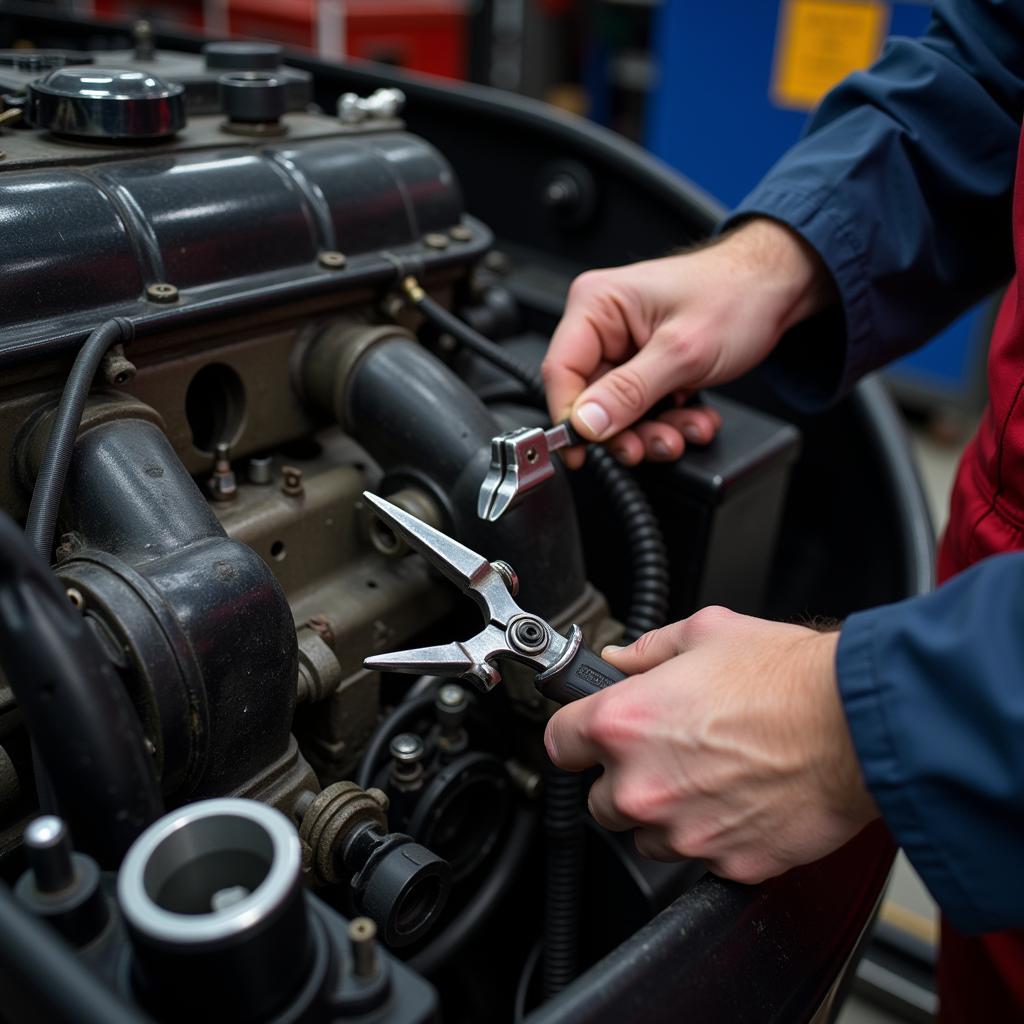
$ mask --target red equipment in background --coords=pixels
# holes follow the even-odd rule
[[[157,24],[178,23],[212,33],[274,41],[287,47],[311,50],[326,58],[353,57],[383,62],[404,68],[455,78],[467,77],[468,17],[466,0],[94,0],[96,15],[119,19],[148,18]]]

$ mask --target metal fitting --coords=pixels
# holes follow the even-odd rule
[[[353,919],[348,925],[348,934],[352,957],[352,974],[363,981],[376,977],[379,967],[376,938],[377,934],[377,926],[370,917],[361,916]]]
[[[248,481],[253,484],[262,486],[271,484],[273,480],[273,459],[269,456],[254,456],[248,460],[246,473]]]
[[[422,762],[425,750],[423,739],[414,733],[401,733],[392,738],[389,745],[389,751],[391,758],[390,781],[398,790],[408,790],[418,788],[422,783],[424,772]]]
[[[491,566],[498,574],[502,579],[511,596],[516,597],[519,591],[519,579],[517,574],[513,568],[508,562],[501,560],[496,560],[491,562]]]
[[[377,90],[368,97],[361,97],[355,93],[345,93],[340,96],[337,105],[337,115],[342,124],[353,125],[370,120],[392,120],[398,117],[403,110],[406,98],[401,90],[394,88],[383,88]]]
[[[236,476],[231,465],[230,456],[230,446],[225,442],[217,442],[215,449],[215,460],[213,472],[208,482],[209,492],[214,501],[223,502],[234,500],[238,493]]]
[[[292,466],[281,466],[282,479],[281,492],[287,496],[297,498],[304,496],[303,472],[300,468]]]
[[[123,343],[117,343],[110,348],[104,356],[101,365],[101,371],[105,382],[111,386],[122,386],[130,382],[135,376],[138,368],[125,355]]]
[[[172,284],[164,282],[158,282],[150,285],[146,288],[146,298],[152,302],[164,304],[176,302],[179,297],[179,292],[176,286]]]

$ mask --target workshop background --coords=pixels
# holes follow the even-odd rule
[[[728,206],[736,203],[799,135],[808,113],[833,83],[876,59],[888,34],[917,35],[926,27],[930,6],[922,0],[890,3],[879,0],[717,0],[712,5],[699,0],[70,0],[66,5],[87,16],[148,19],[156,26],[181,25],[217,34],[271,40],[332,59],[362,59],[519,92],[588,118],[643,145]],[[990,301],[967,314],[935,340],[888,371],[885,379],[907,414],[937,530],[944,525],[949,490],[959,453],[985,400],[984,363],[993,306]],[[934,905],[905,860],[898,862],[873,940],[859,971],[855,992],[840,1017],[842,1023],[931,1019],[936,1005],[931,978],[937,929]]]

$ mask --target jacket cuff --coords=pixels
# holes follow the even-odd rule
[[[846,620],[841,631],[836,658],[839,693],[864,781],[893,837],[903,849],[941,909],[959,930],[970,933],[985,929],[984,918],[956,876],[928,825],[935,815],[941,813],[941,808],[928,806],[901,754],[905,746],[892,723],[903,718],[896,706],[901,699],[899,688],[878,671],[878,633],[885,629],[883,616],[894,614],[892,608],[881,608],[855,614]]]
[[[872,365],[868,349],[873,332],[866,247],[853,224],[832,200],[832,189],[804,192],[768,182],[755,189],[719,226],[720,233],[750,217],[763,216],[778,220],[799,234],[818,253],[835,282],[840,299],[840,308],[823,312],[789,331],[763,366],[762,378],[789,405],[805,412],[816,412],[840,399]]]

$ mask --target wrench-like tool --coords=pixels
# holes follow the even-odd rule
[[[583,642],[581,629],[574,624],[566,638],[543,619],[524,611],[514,600],[518,580],[506,562],[492,562],[380,497],[365,491],[363,496],[383,521],[398,535],[476,602],[487,623],[481,632],[465,641],[372,656],[364,660],[364,667],[378,671],[465,677],[488,691],[501,681],[501,673],[495,663],[507,658],[525,664],[536,672],[535,685],[544,697],[563,704],[597,692],[624,678],[624,674],[597,656]]]
[[[495,437],[491,440],[491,462],[478,496],[477,515],[482,519],[495,522],[524,495],[554,475],[555,468],[551,455],[555,450],[589,442],[578,434],[567,420],[549,429],[523,427]]]

